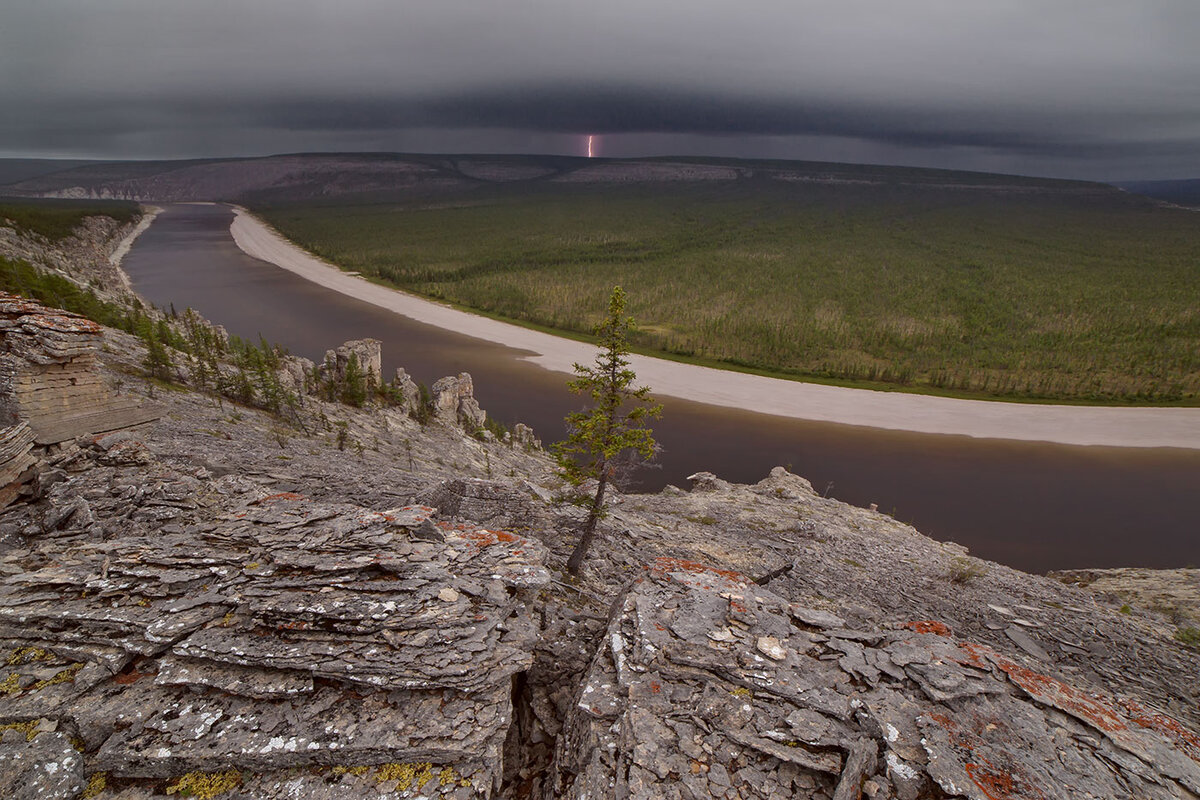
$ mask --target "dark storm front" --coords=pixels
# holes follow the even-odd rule
[[[643,471],[641,489],[654,490],[668,483],[685,486],[687,475],[705,469],[736,482],[756,482],[778,464],[810,479],[817,491],[859,505],[873,504],[931,536],[964,544],[976,555],[1032,571],[1074,567],[1127,566],[1177,567],[1200,562],[1200,452],[1072,447],[903,433],[793,420],[729,410],[666,398],[664,417],[653,426],[663,448],[660,469]],[[582,402],[565,390],[566,377],[521,361],[522,352],[421,324],[328,290],[242,253],[229,236],[232,211],[220,205],[170,206],[140,238],[122,264],[140,294],[160,307],[193,308],[240,337],[262,337],[318,361],[325,351],[349,339],[371,337],[382,340],[385,377],[400,365],[426,384],[442,376],[468,370],[474,377],[477,397],[488,413],[509,424],[523,420],[546,442],[562,437],[562,416]]]

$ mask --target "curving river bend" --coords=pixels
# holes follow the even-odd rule
[[[735,482],[757,482],[776,464],[809,478],[818,490],[859,506],[872,503],[929,535],[967,545],[975,555],[1033,571],[1074,567],[1132,566],[1173,567],[1200,564],[1200,451],[1067,446],[910,433],[788,419],[666,399],[664,417],[653,426],[664,451],[661,469],[643,472],[642,487],[654,490],[668,483],[686,486],[686,475],[706,469]],[[170,205],[134,244],[121,263],[138,293],[158,306],[192,307],[239,336],[266,338],[314,360],[345,340],[370,336],[382,340],[385,376],[401,365],[424,383],[460,371],[471,371],[482,408],[506,423],[527,422],[545,442],[562,437],[562,416],[581,402],[565,390],[565,377],[520,359],[521,351],[425,325],[321,287],[280,268],[245,255],[230,237],[231,208],[211,205]]]

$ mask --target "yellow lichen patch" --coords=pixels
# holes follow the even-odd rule
[[[35,647],[20,647],[9,654],[6,660],[7,665],[12,666],[34,662],[43,662],[55,660],[55,655],[44,649]]]
[[[97,796],[107,788],[107,783],[108,773],[104,772],[100,772],[92,775],[88,778],[88,782],[81,796],[82,800],[88,800]]]
[[[366,774],[370,770],[370,766],[353,766],[349,767],[343,766],[334,766],[332,770],[333,774],[338,775],[350,774],[358,776]]]
[[[36,682],[31,688],[36,691],[55,685],[71,682],[74,682],[76,674],[85,665],[82,663],[75,663],[60,671],[51,678]]]
[[[745,687],[738,687],[733,689],[731,693],[735,696],[744,698],[749,697],[753,697],[753,692]]]
[[[32,741],[37,735],[40,724],[40,720],[34,720],[25,722],[16,722],[0,724],[0,736],[2,736],[4,731],[11,730],[16,730],[25,734],[27,741]]]
[[[260,562],[250,562],[245,565],[244,569],[248,571],[252,571],[256,569],[260,566]]]
[[[438,775],[439,786],[447,786],[457,784],[462,787],[467,787],[471,786],[470,780],[462,776],[452,766],[446,766],[441,769]]]
[[[182,797],[189,797],[207,800],[229,792],[238,787],[242,781],[241,771],[231,770],[223,772],[214,773],[192,772],[180,777],[165,789],[168,795],[178,794]]]
[[[220,627],[229,627],[233,624],[235,613],[231,610],[224,615],[224,617],[216,624]]]
[[[432,764],[425,762],[411,764],[394,762],[381,765],[377,768],[376,777],[377,782],[397,781],[396,790],[405,791],[414,786],[419,790],[435,777],[432,768]]]
[[[17,673],[10,673],[0,684],[0,695],[8,695],[20,691],[19,676]]]

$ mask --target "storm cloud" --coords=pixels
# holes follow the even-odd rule
[[[287,1],[7,0],[0,9],[0,155],[96,157],[230,156],[317,150],[368,150],[580,153],[581,136],[598,133],[602,155],[704,154],[885,162],[1106,179],[1190,177],[1200,171],[1200,5],[1192,0],[1153,0],[1145,3],[1063,0],[978,4],[949,0],[809,2],[567,2],[563,0],[397,2],[390,0]]]

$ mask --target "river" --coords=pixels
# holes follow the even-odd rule
[[[910,433],[780,418],[668,399],[654,431],[662,447],[661,467],[641,474],[642,489],[653,490],[669,483],[687,487],[686,475],[705,469],[736,482],[755,482],[778,464],[810,479],[817,490],[859,506],[871,503],[933,537],[967,545],[975,555],[1035,572],[1059,568],[1121,566],[1179,567],[1200,562],[1200,451],[1067,446]],[[193,308],[242,337],[264,336],[297,354],[319,361],[325,351],[348,339],[371,337],[382,340],[385,377],[400,365],[427,385],[447,373],[471,372],[481,406],[504,423],[527,422],[545,442],[562,437],[562,416],[582,402],[565,390],[565,376],[520,360],[522,352],[416,322],[318,286],[280,268],[245,255],[229,236],[232,211],[222,205],[170,205],[135,243],[122,263],[138,293],[159,307]]]

